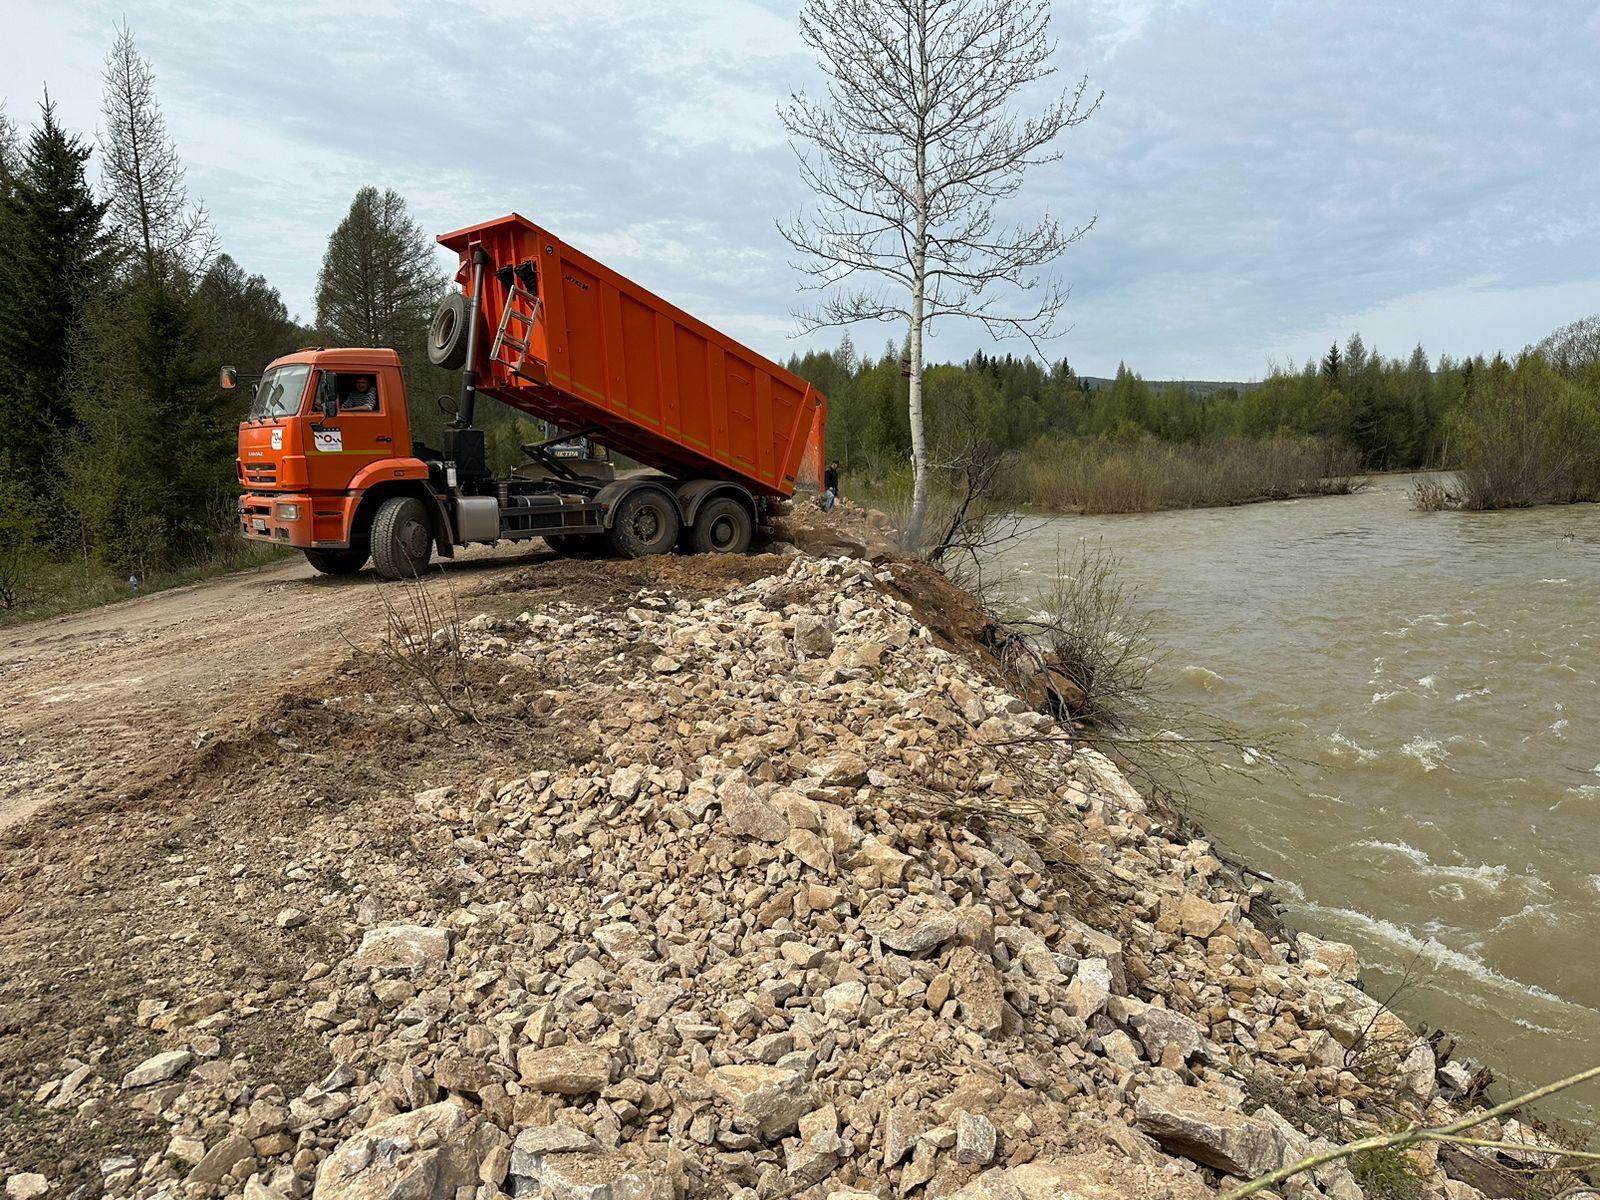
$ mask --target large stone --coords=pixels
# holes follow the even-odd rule
[[[865,886],[897,886],[901,884],[911,860],[909,856],[871,835],[865,837],[854,855],[846,863],[856,874],[857,880]]]
[[[816,1185],[833,1172],[846,1148],[838,1133],[838,1114],[833,1105],[826,1105],[807,1114],[800,1119],[797,1138],[785,1142],[785,1170],[792,1185],[801,1188]]]
[[[719,792],[719,802],[730,831],[737,835],[772,843],[781,843],[789,836],[790,824],[788,817],[777,807],[759,796],[742,773],[736,773],[724,782]]]
[[[960,924],[951,910],[932,908],[923,903],[908,900],[886,916],[867,924],[867,929],[887,946],[901,953],[913,956],[923,955],[956,938],[960,932]]]
[[[833,852],[830,846],[817,834],[809,830],[801,829],[793,829],[783,843],[785,849],[814,871],[825,872],[833,865]]]
[[[818,658],[827,657],[835,647],[833,633],[824,619],[813,615],[801,614],[794,619],[794,641],[796,650],[801,658]]]
[[[1270,1122],[1244,1115],[1236,1108],[1224,1107],[1217,1097],[1199,1088],[1184,1085],[1160,1088],[1145,1088],[1138,1096],[1135,1112],[1139,1126],[1156,1138],[1166,1150],[1245,1179],[1283,1166],[1287,1146],[1281,1132]]]
[[[1039,1159],[1007,1169],[997,1168],[985,1172],[952,1196],[952,1200],[1077,1200],[1211,1200],[1217,1194],[1191,1175],[1171,1174],[1156,1166],[1134,1163],[1101,1150],[1063,1160]]]
[[[355,967],[364,969],[407,970],[417,973],[443,962],[449,953],[449,933],[443,928],[402,924],[366,931],[353,961]]]
[[[1399,1068],[1399,1080],[1404,1088],[1425,1104],[1433,1099],[1437,1090],[1436,1060],[1433,1051],[1427,1042],[1419,1039],[1401,1062]]]
[[[510,1181],[512,1197],[545,1200],[676,1200],[684,1193],[684,1174],[680,1156],[673,1149],[659,1147],[629,1147],[613,1152],[593,1150],[526,1155],[512,1166]]]
[[[806,768],[806,774],[814,778],[824,786],[856,786],[866,781],[868,765],[862,755],[849,751],[835,751],[812,761]]]
[[[48,1192],[50,1187],[49,1181],[44,1175],[33,1172],[25,1172],[12,1175],[7,1178],[5,1186],[6,1200],[37,1200]]]
[[[1112,974],[1108,963],[1104,959],[1088,958],[1078,963],[1072,980],[1065,990],[1066,1006],[1069,1013],[1083,1021],[1104,1010],[1112,993]]]
[[[1356,949],[1345,943],[1324,940],[1307,933],[1302,932],[1297,935],[1296,942],[1301,961],[1308,964],[1315,964],[1334,978],[1349,983],[1356,983],[1360,974],[1360,962]]]
[[[640,959],[649,959],[655,957],[650,936],[631,922],[617,921],[598,927],[592,936],[605,952],[621,962]]]
[[[890,1109],[883,1122],[883,1165],[885,1169],[895,1166],[911,1151],[924,1127],[924,1123],[915,1111],[904,1107],[897,1106]]]
[[[603,1048],[572,1044],[542,1049],[526,1046],[517,1053],[517,1066],[523,1085],[540,1092],[577,1096],[598,1093],[609,1084],[612,1065],[611,1054]]]
[[[952,954],[949,970],[961,1020],[967,1027],[987,1037],[998,1037],[1003,1029],[1005,1005],[1003,983],[991,960],[969,946],[961,946]]]
[[[985,1166],[992,1162],[996,1153],[997,1135],[994,1125],[988,1118],[980,1114],[962,1112],[957,1123],[956,1159],[957,1163]]]
[[[121,1084],[122,1088],[133,1088],[146,1086],[171,1079],[193,1061],[193,1056],[188,1050],[173,1050],[157,1054],[147,1059],[131,1070],[123,1078]]]
[[[867,986],[859,981],[849,980],[826,989],[821,996],[824,1015],[831,1020],[854,1022],[859,1018],[867,996]]]
[[[1178,900],[1163,905],[1163,912],[1158,922],[1158,928],[1164,932],[1179,933],[1199,939],[1208,939],[1222,927],[1227,918],[1227,909],[1192,893],[1184,893]]]
[[[804,1075],[792,1068],[760,1065],[737,1065],[714,1068],[707,1079],[713,1090],[727,1102],[732,1110],[734,1123],[741,1130],[770,1140],[787,1134],[795,1129],[800,1118],[815,1106],[812,1090]]]
[[[253,1172],[255,1165],[255,1150],[251,1140],[239,1134],[233,1134],[220,1140],[199,1160],[185,1178],[186,1184],[220,1185],[224,1177],[230,1175],[237,1181]]]
[[[322,1163],[317,1172],[312,1200],[453,1200],[459,1187],[476,1187],[480,1155],[475,1118],[453,1103],[441,1102],[373,1124],[339,1145]]]
[[[1152,1062],[1159,1063],[1168,1047],[1174,1047],[1185,1061],[1201,1053],[1206,1045],[1206,1035],[1197,1023],[1184,1015],[1153,1005],[1134,1005],[1128,1022],[1142,1042]]]
[[[574,1126],[557,1124],[527,1128],[519,1133],[513,1144],[510,1168],[511,1175],[531,1175],[539,1169],[537,1159],[553,1154],[571,1153],[596,1149],[596,1144],[593,1138]]]

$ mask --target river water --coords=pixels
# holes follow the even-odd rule
[[[1028,605],[1079,541],[1100,542],[1121,559],[1123,577],[1137,586],[1168,652],[1160,675],[1177,698],[1312,761],[1288,780],[1271,773],[1203,785],[1197,814],[1213,838],[1249,864],[1272,874],[1297,926],[1359,947],[1370,992],[1384,997],[1409,967],[1411,983],[1393,1002],[1402,1016],[1446,1028],[1509,1083],[1544,1083],[1600,1061],[1600,510],[1592,505],[1480,514],[1417,512],[1410,506],[1411,477],[1393,475],[1349,496],[1186,512],[1050,519],[1003,555],[1017,602]],[[1600,1115],[1600,1090],[1592,1086],[1557,1106],[1562,1115],[1592,1122]]]

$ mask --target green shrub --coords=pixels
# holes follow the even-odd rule
[[[1368,1200],[1420,1200],[1425,1195],[1424,1182],[1411,1158],[1403,1150],[1387,1148],[1359,1152],[1349,1160],[1352,1174]]]
[[[1582,381],[1566,377],[1540,354],[1530,352],[1511,365],[1501,359],[1474,377],[1461,408],[1452,414],[1447,426],[1453,464],[1459,471],[1459,507],[1475,510],[1600,500],[1600,390],[1591,376]]]

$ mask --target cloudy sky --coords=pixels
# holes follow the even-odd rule
[[[1600,1],[1085,0],[1055,4],[1060,84],[1087,73],[1106,98],[1094,120],[1065,137],[1063,159],[1032,175],[1017,212],[1097,225],[1059,266],[1072,288],[1071,331],[1047,347],[1087,374],[1110,374],[1121,360],[1150,378],[1255,379],[1271,361],[1302,360],[1355,328],[1386,353],[1514,350],[1600,303]],[[324,240],[363,183],[398,188],[426,229],[440,232],[514,209],[777,358],[792,351],[798,278],[772,221],[806,201],[773,106],[793,88],[816,87],[815,65],[795,35],[796,0],[593,0],[414,4],[401,0],[3,0],[8,34],[0,45],[0,94],[13,121],[29,122],[46,83],[67,125],[88,132],[99,126],[99,71],[116,23],[125,16],[154,67],[169,126],[227,252],[280,288],[291,309],[307,319]],[[932,342],[934,356],[955,359],[990,343],[980,330],[950,324]],[[856,330],[857,345],[881,346],[888,328]]]

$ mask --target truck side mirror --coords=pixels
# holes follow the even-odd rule
[[[326,395],[321,402],[321,412],[324,418],[332,419],[339,415],[339,405],[337,397],[333,395]]]
[[[229,391],[236,390],[238,383],[238,376],[237,369],[232,366],[222,366],[219,373],[219,386],[222,390]]]

